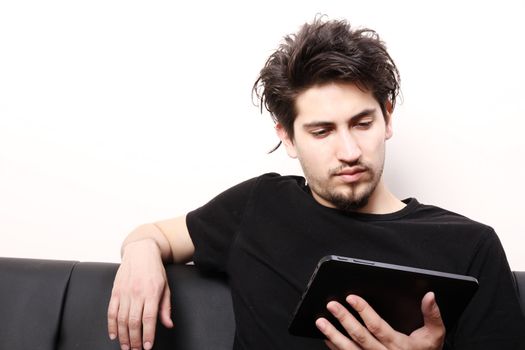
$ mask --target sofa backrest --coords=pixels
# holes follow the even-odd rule
[[[120,349],[118,342],[109,340],[107,333],[107,310],[114,278],[119,264],[7,258],[0,258],[0,349],[67,350],[99,350]],[[232,350],[235,329],[230,291],[223,276],[202,275],[193,265],[171,265],[166,268],[172,296],[172,316],[175,326],[172,330],[168,330],[158,323],[156,332],[155,349],[203,349]]]
[[[118,341],[110,341],[107,332],[107,309],[114,277],[119,264],[8,258],[0,258],[0,349],[67,350],[100,350],[119,349]],[[155,344],[155,349],[183,349],[188,350],[199,349],[232,350],[235,330],[234,317],[230,292],[225,279],[221,276],[203,275],[192,265],[168,265],[167,274],[172,295],[172,315],[175,327],[169,331],[158,323]],[[515,271],[516,289],[519,295],[522,308],[525,314],[525,272]]]
[[[513,271],[513,272],[516,288],[517,293],[520,300],[520,304],[522,309],[523,314],[525,315],[525,271]]]

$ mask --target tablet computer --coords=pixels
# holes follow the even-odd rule
[[[326,308],[328,302],[334,300],[345,306],[362,323],[361,317],[348,305],[345,299],[350,294],[355,294],[365,299],[371,306],[392,328],[407,335],[424,325],[421,310],[421,300],[428,291],[434,292],[446,329],[450,332],[478,288],[478,282],[474,277],[365,260],[331,255],[321,259],[317,266],[299,303],[296,308],[289,326],[289,331],[292,335],[319,338],[326,338],[315,326],[315,321],[320,317],[326,318],[344,334],[345,330]]]

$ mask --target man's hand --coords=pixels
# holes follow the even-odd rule
[[[170,314],[171,305],[170,300],[170,292],[159,248],[157,244],[151,239],[145,239],[127,244],[124,251],[121,264],[117,272],[108,309],[108,330],[110,338],[114,339],[118,336],[122,350],[137,349],[143,348],[147,350],[152,348],[154,340],[157,316],[160,308],[160,319],[163,325],[169,328],[174,327]]]
[[[316,321],[316,325],[327,338],[326,344],[332,350],[377,349],[442,349],[445,335],[445,329],[433,292],[428,292],[422,300],[421,306],[424,322],[424,326],[414,331],[408,336],[393,329],[375,312],[365,300],[355,295],[349,295],[346,300],[352,308],[358,312],[365,323],[365,327],[343,306],[336,302],[330,302],[327,306],[328,310],[338,319],[350,336],[349,338],[341,333],[324,318],[320,318]]]

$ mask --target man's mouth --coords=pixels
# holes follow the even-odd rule
[[[353,167],[345,168],[334,173],[334,176],[339,179],[346,183],[350,183],[355,182],[361,179],[362,176],[366,173],[367,169],[366,167],[360,166],[355,166]]]

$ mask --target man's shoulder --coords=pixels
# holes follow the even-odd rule
[[[306,182],[303,177],[294,175],[281,175],[275,172],[270,172],[250,178],[237,184],[223,192],[219,197],[241,196],[256,197],[264,196],[266,194],[274,194],[278,192],[290,194],[289,191],[304,190],[306,187]]]
[[[265,173],[255,178],[254,179],[262,186],[270,187],[275,186],[286,187],[286,186],[303,188],[307,185],[304,177],[296,175],[282,175],[278,173],[274,172],[268,172],[270,173]]]
[[[435,205],[419,203],[412,212],[413,217],[421,220],[425,220],[432,223],[443,225],[457,225],[474,228],[478,231],[489,232],[495,231],[489,226],[485,224],[460,213]]]

